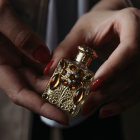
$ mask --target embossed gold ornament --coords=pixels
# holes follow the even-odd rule
[[[92,71],[88,70],[87,66],[89,65],[92,60],[93,59],[97,57],[95,51],[90,48],[86,46],[78,46],[79,53],[78,54],[76,58],[76,61],[72,61],[65,59],[61,59],[58,64],[58,65],[53,74],[51,78],[49,83],[48,83],[47,87],[42,95],[42,98],[46,101],[54,105],[58,108],[71,115],[71,116],[75,116],[79,111],[85,99],[89,93],[90,89],[90,86],[93,79],[94,74]]]

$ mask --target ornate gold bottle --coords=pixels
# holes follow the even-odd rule
[[[42,95],[42,98],[46,101],[54,105],[65,112],[71,115],[71,116],[75,116],[79,111],[85,99],[89,93],[91,83],[93,80],[94,73],[87,68],[90,65],[91,61],[97,57],[95,51],[90,48],[86,46],[78,46],[79,53],[77,55],[75,61],[71,61],[66,59],[61,59],[58,64],[57,68],[55,70],[47,86],[47,87]]]

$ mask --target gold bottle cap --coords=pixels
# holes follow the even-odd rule
[[[78,46],[78,51],[79,51],[77,55],[75,60],[80,63],[85,64],[83,65],[89,66],[93,59],[97,58],[98,57],[95,51],[91,48],[87,46],[81,45],[83,46]]]

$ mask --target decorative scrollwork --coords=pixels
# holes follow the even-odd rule
[[[70,61],[66,60],[67,59],[62,59],[59,63],[45,91],[44,92],[42,98],[43,96],[46,97],[47,95],[47,98],[44,98],[44,99],[52,104],[53,104],[62,110],[74,116],[79,112],[82,102],[83,101],[85,96],[87,96],[89,91],[90,85],[91,82],[94,74],[93,73],[88,71],[85,68],[78,66]]]

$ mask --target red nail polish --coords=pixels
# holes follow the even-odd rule
[[[105,118],[109,117],[113,115],[113,111],[111,110],[105,110],[107,111],[103,111],[101,112],[99,117],[101,118]]]
[[[96,91],[100,86],[101,88],[101,86],[103,83],[103,79],[99,78],[100,79],[96,79],[94,82],[93,80],[93,83],[91,84],[90,91]]]
[[[50,60],[51,57],[50,56],[48,49],[42,46],[38,47],[34,52],[33,55],[34,59],[44,64],[47,64]]]
[[[43,75],[47,75],[48,72],[50,68],[54,61],[55,60],[51,60],[46,66],[43,73],[45,74]]]

